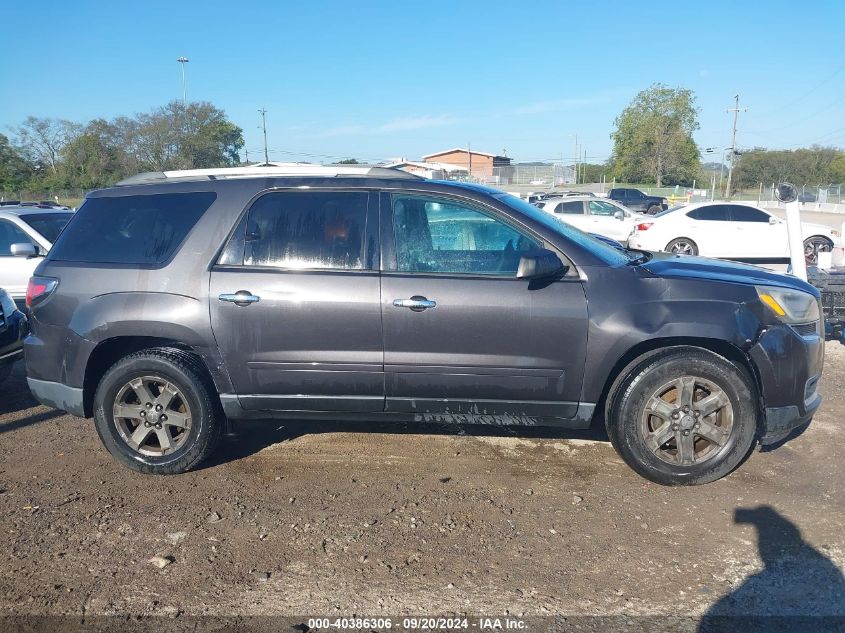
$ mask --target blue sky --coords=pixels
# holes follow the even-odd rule
[[[817,143],[845,147],[845,2],[832,0],[690,3],[654,1],[630,2],[468,2],[429,0],[422,2],[214,2],[117,2],[0,0],[3,43],[0,53],[0,132],[31,114],[80,121],[145,111],[182,96],[178,56],[187,55],[188,98],[213,102],[244,130],[247,148],[257,159],[263,145],[258,108],[266,107],[271,159],[328,161],[342,157],[375,160],[422,155],[470,143],[475,150],[506,153],[519,160],[572,158],[576,136],[592,163],[610,155],[613,120],[637,92],[656,82],[693,89],[699,100],[701,129],[694,135],[700,146],[729,146],[731,117],[725,112],[737,92],[749,112],[740,114],[737,147],[793,147]]]

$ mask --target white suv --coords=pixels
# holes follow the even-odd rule
[[[29,278],[41,260],[42,256],[46,255],[55,240],[74,213],[66,210],[28,206],[0,206],[0,287],[4,287],[18,305],[23,305]]]

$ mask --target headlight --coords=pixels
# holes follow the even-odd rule
[[[755,286],[756,290],[762,303],[782,321],[788,324],[804,324],[819,320],[820,316],[818,300],[812,295],[801,291],[769,286]]]
[[[16,306],[14,302],[10,296],[4,291],[0,291],[0,309],[2,309],[3,315],[7,320],[16,310]]]

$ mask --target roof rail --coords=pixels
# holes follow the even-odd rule
[[[338,177],[350,176],[407,179],[420,179],[419,176],[395,168],[381,167],[330,166],[297,163],[268,166],[257,165],[242,167],[182,170],[139,173],[119,181],[116,185],[122,186],[181,180],[218,179],[297,176]]]

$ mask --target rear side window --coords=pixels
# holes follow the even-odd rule
[[[558,204],[555,210],[555,213],[562,214],[570,214],[579,215],[583,214],[583,203],[580,201],[570,201],[568,202],[562,202]]]
[[[61,232],[72,216],[72,213],[42,213],[40,214],[32,214],[20,216],[23,221],[25,222],[47,240],[51,243],[55,242]]]
[[[50,252],[50,259],[60,261],[149,265],[159,265],[169,260],[199,219],[216,199],[214,192],[195,192],[95,198],[87,199],[57,240]]]
[[[218,264],[272,267],[291,269],[323,269],[358,270],[370,267],[365,262],[369,250],[365,248],[368,199],[368,192],[298,192],[286,191],[264,195],[253,204],[235,231],[219,260]]]
[[[687,213],[688,217],[696,220],[711,221],[729,221],[727,205],[709,205],[694,209]]]

